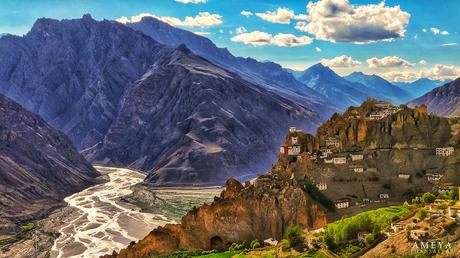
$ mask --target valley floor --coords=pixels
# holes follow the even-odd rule
[[[143,238],[154,228],[176,220],[186,213],[192,207],[212,200],[214,196],[220,194],[221,188],[193,188],[155,189],[145,188],[139,185],[145,176],[138,172],[128,169],[104,167],[95,167],[107,180],[106,182],[86,189],[66,198],[67,206],[54,212],[45,219],[30,223],[31,227],[23,232],[14,243],[1,245],[0,257],[67,257],[75,255],[87,257],[96,257],[119,249],[127,245],[132,241],[136,241]],[[8,239],[14,240],[15,236]]]

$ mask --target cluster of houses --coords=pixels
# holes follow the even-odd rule
[[[443,156],[445,157],[453,155],[455,151],[454,147],[450,146],[451,147],[444,147],[436,148],[436,155],[439,156]]]
[[[368,119],[371,120],[379,120],[396,113],[402,110],[402,108],[394,106],[391,103],[387,102],[377,102],[375,105],[379,110],[371,112],[368,116]]]

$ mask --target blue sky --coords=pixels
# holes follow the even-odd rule
[[[54,0],[0,0],[0,33],[25,34],[37,18],[46,17],[59,19],[68,18],[78,18],[88,12],[96,19],[118,19],[124,16],[131,22],[133,17],[142,13],[159,17],[175,26],[203,34],[221,47],[226,47],[234,54],[240,56],[250,56],[260,60],[270,60],[295,69],[302,69],[320,61],[329,66],[339,73],[344,74],[357,70],[381,75],[390,80],[409,81],[422,77],[429,77],[435,79],[444,79],[460,76],[460,27],[457,18],[460,11],[460,1],[452,0],[429,1],[425,0],[380,1],[366,0],[317,0],[313,1],[291,0],[278,1],[258,0],[247,1],[235,0]],[[246,15],[241,14],[242,10],[247,11]],[[187,15],[190,19],[184,20]]]

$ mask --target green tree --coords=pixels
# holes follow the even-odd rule
[[[375,238],[374,234],[368,234],[365,238],[365,243],[368,245],[374,242]]]
[[[300,225],[290,225],[286,230],[284,234],[285,239],[288,241],[290,247],[294,247],[302,243],[303,241],[303,231]]]
[[[422,198],[422,202],[425,204],[433,203],[436,199],[436,196],[433,194],[429,192],[427,192],[423,194]]]
[[[427,214],[427,210],[423,208],[419,210],[418,215],[419,219],[422,220],[426,218]]]

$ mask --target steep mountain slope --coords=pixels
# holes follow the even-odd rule
[[[416,105],[425,104],[428,106],[429,111],[434,112],[439,115],[444,116],[449,116],[456,117],[460,116],[460,78],[457,79],[440,87],[436,88],[430,92],[429,92],[424,95],[409,102],[408,105],[412,106]]]
[[[422,78],[412,82],[408,83],[400,82],[393,82],[393,84],[411,93],[414,97],[418,97],[423,95],[429,92],[435,88],[440,86],[448,82],[449,81],[433,80],[426,78]]]
[[[112,21],[95,21],[88,14],[81,19],[59,21],[45,18],[37,20],[30,32],[23,37],[7,35],[0,38],[0,92],[16,101],[29,110],[42,116],[49,124],[67,134],[79,149],[90,147],[100,141],[104,136],[113,119],[117,116],[119,101],[128,86],[138,79],[160,55],[164,47],[150,38],[120,24]]]
[[[134,86],[129,89],[121,104],[120,114],[109,130],[101,145],[84,152],[91,161],[131,167],[151,172],[146,181],[152,185],[221,184],[230,176],[248,179],[261,172],[268,170],[276,157],[276,150],[289,126],[297,126],[303,129],[314,129],[321,119],[312,112],[290,101],[284,99],[256,85],[246,82],[236,75],[214,65],[194,54],[182,44],[156,63],[152,67]]]
[[[337,110],[332,103],[325,103],[324,99],[318,93],[299,82],[288,72],[278,64],[271,62],[260,62],[251,58],[234,57],[226,48],[219,48],[209,39],[188,31],[173,27],[152,17],[145,17],[137,23],[128,23],[127,26],[144,33],[150,36],[159,42],[169,46],[176,47],[183,43],[195,53],[209,60],[213,63],[223,67],[230,71],[236,72],[245,79],[253,83],[258,84],[279,95],[296,102],[321,114],[325,119]]]
[[[331,103],[333,103],[343,109],[349,106],[353,105],[357,106],[370,96],[366,91],[367,91],[366,87],[361,84],[348,81],[338,75],[328,67],[323,66],[321,62],[306,69],[298,79],[300,81],[315,90],[324,95],[327,100]]]
[[[408,92],[394,85],[382,78],[376,75],[367,75],[361,72],[355,72],[343,78],[349,81],[359,83],[364,85],[372,91],[366,92],[372,97],[383,100],[390,101],[395,104],[400,104],[405,103],[415,97]]]
[[[38,116],[31,113],[1,94],[0,97],[0,218],[7,218],[14,220],[32,219],[52,208],[62,204],[62,197],[81,190],[94,182],[93,178],[99,175],[94,169],[77,151],[66,136],[52,128]]]

